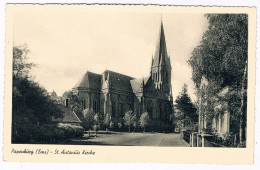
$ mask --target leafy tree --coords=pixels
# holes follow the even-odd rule
[[[100,129],[103,129],[104,123],[104,115],[99,113],[97,113],[98,115],[99,121]]]
[[[94,130],[96,134],[96,138],[97,136],[97,132],[100,128],[100,125],[99,124],[95,124],[93,127]]]
[[[134,130],[132,131],[135,131],[139,124],[139,120],[137,118],[135,113],[132,119],[133,123],[132,123]]]
[[[219,83],[223,87],[229,85],[236,85],[241,86],[241,81],[243,76],[244,70],[248,56],[248,19],[247,15],[243,14],[210,14],[205,16],[207,16],[209,23],[208,30],[204,34],[200,45],[193,50],[192,56],[188,62],[191,66],[193,70],[192,78],[198,88],[203,75],[207,80],[213,80]]]
[[[111,115],[108,113],[107,113],[104,119],[103,123],[106,127],[106,130],[108,134],[108,129],[110,125],[111,121]]]
[[[91,109],[85,109],[84,111],[83,109],[84,124],[83,128],[84,126],[84,128],[89,130],[89,137],[90,135],[90,131],[93,126],[95,122],[94,115],[95,117],[95,114],[93,110]]]
[[[97,112],[94,117],[94,124],[98,125],[99,124],[100,124],[99,114]]]
[[[176,101],[176,106],[178,110],[177,112],[176,110],[176,119],[179,120],[183,121],[184,125],[186,125],[191,126],[193,123],[198,121],[197,109],[196,108],[193,103],[192,103],[190,98],[187,93],[187,86],[188,85],[184,84],[183,89],[180,95],[178,96],[177,97],[175,103]]]
[[[35,64],[28,62],[28,58],[27,56],[30,51],[28,50],[27,45],[22,45],[24,46],[15,46],[13,49],[13,76],[14,78],[19,77],[27,77],[28,79],[29,72],[30,70],[33,66],[37,66]]]
[[[182,128],[183,125],[185,121],[185,119],[184,112],[183,114],[180,110],[176,109],[176,112],[175,110],[174,114],[171,115],[171,120],[175,122],[174,123],[178,126],[176,127]]]
[[[27,55],[29,51],[25,45],[20,47],[13,47],[13,78],[12,101],[12,142],[17,143],[23,143],[30,142],[33,140],[39,140],[43,142],[42,140],[50,140],[55,134],[46,133],[46,131],[53,133],[55,132],[56,125],[51,123],[53,118],[63,117],[61,116],[64,111],[63,105],[61,105],[51,98],[47,91],[37,83],[32,80],[29,75],[29,71],[34,64],[28,63],[27,59]]]
[[[146,128],[149,124],[150,122],[150,120],[148,112],[144,112],[144,114],[143,112],[140,118],[140,124],[143,129],[144,133]]]
[[[70,89],[69,91],[65,91],[62,96],[62,97],[64,101],[67,100],[68,100],[68,104],[67,102],[69,109],[70,107],[73,111],[78,113],[82,111],[83,110],[81,104],[80,105],[80,100],[78,96],[74,94],[73,93]]]
[[[57,93],[53,90],[51,93],[52,98],[53,97],[57,97]]]
[[[240,142],[242,142],[246,125],[246,111],[247,95],[246,91],[247,87],[247,71],[248,49],[248,15],[244,14],[210,14],[206,16],[209,22],[208,30],[204,34],[200,45],[195,48],[192,53],[192,56],[188,62],[193,69],[192,78],[199,92],[202,77],[205,77],[209,82],[209,86],[211,83],[215,85],[207,88],[208,90],[217,92],[225,87],[229,87],[230,91],[225,98],[227,99],[232,96],[232,102],[229,102],[230,110],[237,110],[240,116],[236,116],[239,122],[240,130]],[[238,95],[230,95],[232,94],[240,94]],[[212,96],[208,96],[209,99]]]
[[[131,129],[131,125],[137,124],[136,123],[136,115],[131,111],[133,110],[130,110],[126,112],[124,117],[123,118],[125,125],[128,126],[129,132],[130,134]]]
[[[114,128],[114,124],[111,120],[109,127],[112,131]]]
[[[94,126],[93,127],[96,133],[96,137],[97,136],[97,132],[100,128],[100,120],[99,115],[97,112],[94,116]]]
[[[80,100],[78,96],[74,94],[73,93],[70,89],[69,91],[65,91],[62,96],[62,100],[66,102],[65,103],[66,107],[67,107],[71,108],[81,121],[82,122],[84,122],[84,119],[82,110],[83,110]],[[83,123],[82,126],[84,127]]]
[[[122,123],[120,121],[118,124],[119,131],[121,131],[122,127]]]

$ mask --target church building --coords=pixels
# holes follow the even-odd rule
[[[171,70],[172,72],[170,57],[167,52],[163,23],[161,22],[158,40],[156,46],[155,52],[151,62],[150,75],[146,77],[137,79],[132,77],[108,70],[105,70],[102,74],[98,74],[87,71],[80,81],[74,86],[72,90],[74,94],[78,95],[84,109],[88,108],[93,109],[95,113],[104,114],[102,115],[110,114],[112,121],[116,124],[123,121],[123,118],[126,111],[131,110],[136,114],[138,119],[143,112],[148,112],[152,123],[152,127],[150,127],[152,131],[165,131],[171,128],[170,123],[170,114],[172,113],[173,103],[171,80]]]

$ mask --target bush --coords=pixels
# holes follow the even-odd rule
[[[94,131],[98,132],[96,131],[100,130],[100,125],[94,125],[93,127]]]
[[[114,128],[114,124],[111,120],[109,127],[112,131]]]
[[[59,123],[58,126],[58,130],[56,132],[58,137],[59,136],[61,138],[65,138],[78,137],[82,137],[84,135],[84,131],[83,127],[75,125],[67,124]],[[60,130],[62,131],[59,131]]]

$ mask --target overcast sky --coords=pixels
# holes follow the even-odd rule
[[[43,8],[33,11],[21,11],[14,13],[14,44],[17,45],[27,44],[30,51],[29,57],[31,61],[38,65],[37,67],[32,69],[31,73],[41,85],[49,91],[55,90],[58,95],[62,95],[64,91],[69,90],[76,84],[79,79],[87,70],[97,73],[102,73],[106,68],[110,70],[138,78],[149,75],[152,56],[155,51],[156,42],[158,38],[161,17],[160,13],[129,13],[124,12],[118,13],[113,12],[105,13],[101,13],[78,11],[54,11]],[[192,50],[200,43],[203,33],[207,28],[207,21],[203,14],[194,14],[162,14],[167,46],[168,54],[170,54],[172,69],[172,87],[174,100],[179,93],[184,83],[188,84],[188,92],[192,99],[195,100],[194,89],[194,85],[191,79],[191,69],[187,62],[191,55]]]

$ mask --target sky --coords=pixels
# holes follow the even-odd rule
[[[65,91],[70,90],[79,80],[86,71],[101,73],[107,69],[134,77],[139,78],[149,75],[152,57],[154,53],[159,32],[161,17],[163,21],[168,54],[170,55],[172,68],[172,88],[174,100],[181,91],[184,83],[188,84],[188,93],[193,100],[196,100],[194,85],[191,79],[192,71],[187,62],[191,55],[192,50],[200,43],[203,33],[207,28],[208,24],[204,14],[199,14],[185,13],[181,14],[171,13],[165,13],[117,12],[102,12],[66,10],[50,10],[47,8],[42,8],[32,11],[21,10],[14,13],[14,45],[20,46],[26,43],[30,52],[28,56],[31,62],[38,65],[30,71],[31,73],[40,84],[50,92],[54,90],[58,95],[62,95]]]

